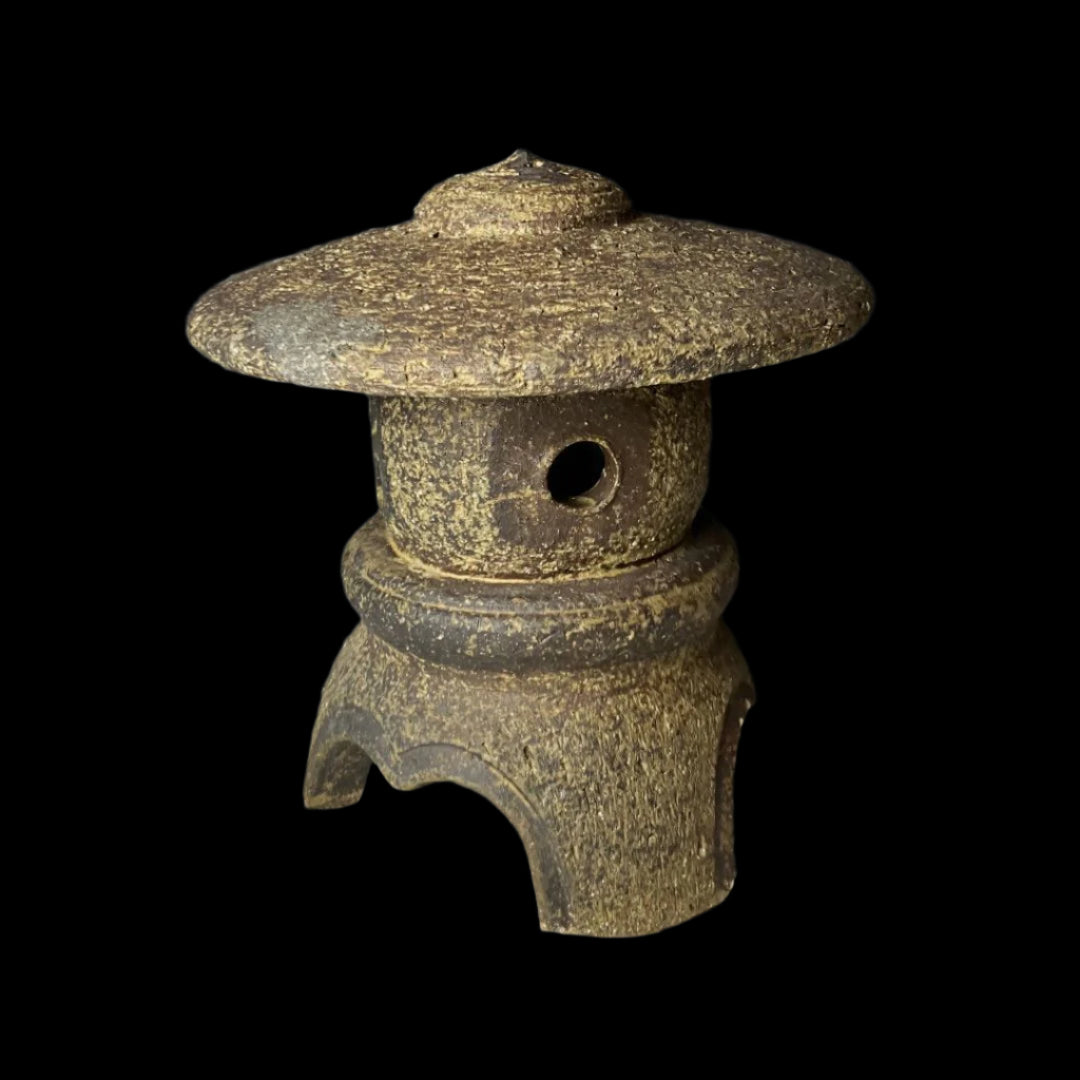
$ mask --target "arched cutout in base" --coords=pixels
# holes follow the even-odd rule
[[[748,683],[741,683],[732,693],[725,712],[717,758],[715,779],[716,785],[716,799],[714,849],[716,862],[716,887],[726,892],[733,887],[736,870],[734,854],[733,805],[733,780],[737,747],[742,723],[754,700],[754,691]]]
[[[525,794],[506,776],[472,752],[451,744],[428,744],[397,753],[392,751],[378,722],[364,709],[340,706],[319,717],[313,737],[305,782],[305,804],[310,808],[332,808],[348,806],[361,798],[368,771],[373,762],[391,785],[404,791],[437,782],[453,782],[485,797],[508,819],[523,843],[529,864],[542,929],[561,931],[569,926],[570,894],[569,879],[549,832]]]

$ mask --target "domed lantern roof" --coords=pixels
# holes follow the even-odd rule
[[[423,196],[410,221],[331,242],[232,276],[202,296],[189,314],[188,336],[201,353],[225,367],[266,379],[380,395],[492,397],[562,394],[685,382],[780,362],[828,348],[855,334],[870,314],[873,290],[850,263],[800,244],[755,232],[634,211],[622,188],[595,173],[552,163],[520,150],[494,166],[445,180]]]

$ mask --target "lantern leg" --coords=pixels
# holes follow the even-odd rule
[[[305,806],[309,809],[331,809],[342,808],[356,803],[362,797],[372,760],[359,743],[350,723],[350,715],[346,710],[322,709],[313,733],[305,777],[303,794]]]

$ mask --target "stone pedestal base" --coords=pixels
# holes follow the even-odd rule
[[[708,529],[648,566],[597,579],[551,583],[483,583],[441,578],[394,555],[377,519],[359,532],[346,553],[346,583],[365,620],[347,640],[325,687],[309,758],[304,800],[312,808],[340,807],[359,800],[372,761],[398,789],[448,780],[479,792],[499,808],[519,832],[528,854],[542,929],[595,936],[645,935],[685,920],[722,901],[733,884],[732,776],[739,731],[753,694],[746,664],[719,614],[734,585],[734,550],[724,530]],[[389,615],[411,605],[402,622]],[[572,648],[575,627],[585,648]]]

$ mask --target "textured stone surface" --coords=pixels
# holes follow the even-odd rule
[[[310,808],[334,808],[358,801],[372,760],[394,786],[405,789],[450,780],[483,794],[502,811],[521,836],[531,868],[542,929],[600,936],[630,936],[654,932],[696,915],[726,898],[735,878],[731,822],[732,771],[740,726],[753,695],[744,661],[726,628],[718,621],[708,639],[651,657],[573,672],[516,673],[481,672],[426,661],[391,647],[361,624],[345,644],[326,685],[312,741],[305,791]]]
[[[673,546],[686,534],[706,492],[710,435],[710,402],[707,382],[559,398],[461,399],[403,398],[372,399],[371,412],[379,503],[396,546],[407,555],[456,573],[527,577],[610,568],[654,556]],[[606,475],[592,492],[569,502],[558,502],[548,487],[551,467],[560,450],[581,442],[603,447]]]
[[[344,806],[360,798],[372,762],[399,788],[449,780],[484,794],[515,826],[529,855],[542,928],[572,933],[619,937],[653,932],[696,915],[724,899],[733,884],[732,777],[739,731],[754,694],[749,672],[721,617],[738,579],[735,546],[725,530],[696,516],[707,481],[710,422],[707,377],[822,350],[858,331],[873,305],[870,287],[848,263],[798,244],[720,226],[635,213],[621,187],[598,175],[517,153],[503,163],[441,183],[422,199],[411,222],[341,240],[234,276],[201,297],[188,318],[191,342],[219,364],[265,378],[369,393],[380,513],[353,536],[342,560],[346,592],[363,621],[345,643],[323,691],[303,792],[312,808]],[[571,448],[585,452],[575,487],[555,477]]]
[[[709,635],[734,590],[738,571],[734,541],[726,530],[705,518],[683,542],[667,553],[619,570],[528,580],[510,580],[449,575],[403,557],[388,544],[385,523],[378,514],[353,535],[343,555],[343,575],[347,596],[370,630],[402,650],[440,662],[498,671],[571,670],[653,656]]]
[[[359,800],[372,760],[394,786],[406,789],[437,781],[457,782],[489,798],[516,827],[529,857],[542,928],[579,934],[622,936],[650,933],[691,917],[723,900],[733,884],[732,779],[739,730],[754,693],[744,659],[720,618],[738,575],[734,547],[726,531],[706,522],[672,552],[618,572],[523,583],[445,575],[402,558],[387,545],[385,524],[377,517],[360,529],[346,550],[344,574],[348,593],[363,621],[342,649],[323,692],[305,780],[305,801],[311,808],[335,808]]]
[[[489,169],[449,179],[424,197],[411,221],[336,241],[235,275],[203,295],[189,315],[189,338],[203,354],[223,365],[262,378],[383,395],[496,396],[565,393],[683,382],[790,359],[830,347],[857,332],[872,310],[872,289],[849,263],[803,245],[717,225],[632,212],[621,188],[589,172],[553,165],[521,152]]]

